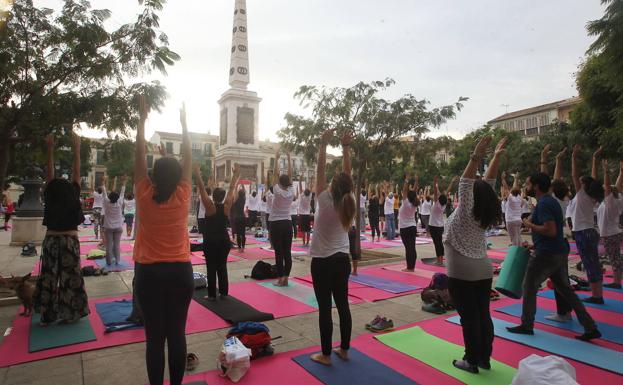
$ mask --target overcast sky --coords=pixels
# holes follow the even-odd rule
[[[430,100],[432,106],[452,103],[462,95],[470,98],[456,120],[431,133],[432,137],[447,134],[458,138],[506,111],[512,111],[575,96],[574,73],[592,39],[586,35],[586,22],[601,17],[603,11],[599,0],[528,0],[512,1],[486,0],[289,0],[247,0],[251,89],[264,99],[260,105],[260,139],[277,139],[276,133],[283,125],[285,112],[303,112],[292,96],[300,85],[350,86],[360,81],[380,80],[391,76],[397,83],[386,96],[392,98],[407,93]],[[178,108],[183,100],[187,104],[189,126],[192,131],[217,133],[219,117],[217,99],[229,88],[228,79],[234,0],[169,0],[161,14],[161,27],[169,36],[171,49],[181,55],[181,61],[169,68],[167,78],[155,73],[143,81],[162,80],[171,95],[162,114],[151,114],[148,124],[148,136],[155,130],[179,131]],[[115,27],[134,20],[140,9],[136,0],[91,0],[94,8],[108,8],[114,13],[108,25]],[[39,5],[57,7],[63,2],[56,0],[34,0]]]

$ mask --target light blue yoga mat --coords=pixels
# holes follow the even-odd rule
[[[95,261],[100,268],[106,268],[108,271],[113,272],[117,272],[122,271],[129,270],[133,269],[133,266],[129,263],[127,261],[121,260],[119,264],[117,265],[113,263],[112,265],[108,266],[105,259],[99,259]]]
[[[552,326],[561,329],[573,331],[580,334],[584,333],[584,327],[578,322],[577,318],[573,317],[572,321],[564,322],[557,322],[546,319],[544,318],[552,312],[538,307],[534,318],[536,322]],[[597,327],[602,334],[602,339],[623,345],[623,327],[600,322],[596,322]],[[512,305],[495,309],[496,311],[518,317],[521,317],[522,311],[522,304],[514,304]]]
[[[534,329],[534,335],[515,334],[507,331],[506,327],[518,326],[517,325],[497,318],[493,318],[493,322],[496,336],[531,347],[574,360],[619,374],[623,374],[623,353],[596,345],[589,342],[580,341],[573,338],[564,337],[537,329]],[[457,316],[446,319],[446,321],[460,325],[460,317]]]
[[[586,307],[596,308],[597,309],[615,312],[623,314],[623,301],[620,301],[608,298],[604,298],[605,304],[602,305],[583,302]],[[539,292],[538,296],[551,299],[555,299],[555,295],[553,290]],[[580,299],[588,298],[591,295],[576,293]]]
[[[284,287],[275,286],[272,282],[258,282],[257,284],[300,302],[317,309],[319,307],[315,295],[313,288],[302,284],[297,283],[293,281],[289,281],[288,286]]]
[[[331,366],[322,365],[312,361],[309,354],[305,354],[291,358],[298,364],[322,383],[326,385],[342,385],[346,384],[367,385],[389,384],[394,385],[418,385],[417,383],[391,368],[375,360],[353,348],[349,349],[349,361],[343,361],[333,354]]]
[[[415,285],[411,285],[400,282],[387,279],[366,274],[359,273],[358,275],[350,275],[350,281],[392,293],[398,294],[415,290],[419,289],[420,287]]]

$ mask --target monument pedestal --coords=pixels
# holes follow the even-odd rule
[[[37,245],[41,245],[46,233],[46,227],[42,225],[43,217],[14,217],[12,220],[12,230],[10,246],[22,246],[29,242],[33,242]]]

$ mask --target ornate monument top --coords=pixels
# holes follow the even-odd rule
[[[229,83],[232,88],[242,89],[246,89],[250,81],[249,68],[248,45],[247,29],[246,0],[235,0],[231,54],[229,78]]]

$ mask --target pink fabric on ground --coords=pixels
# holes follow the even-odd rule
[[[365,241],[367,242],[362,241],[361,244],[361,248],[364,249],[377,249],[395,247],[397,246],[386,244],[379,241],[380,242],[373,242]]]
[[[4,367],[18,364],[76,353],[145,341],[144,329],[127,330],[104,334],[105,328],[95,308],[95,303],[109,302],[124,299],[132,299],[128,296],[99,299],[89,301],[89,306],[91,313],[88,317],[96,336],[97,340],[30,353],[28,351],[28,343],[30,327],[30,317],[16,316],[13,322],[11,333],[5,337],[0,347],[0,367]],[[191,300],[186,327],[186,334],[198,333],[227,327],[230,325],[213,313],[194,301]]]
[[[256,282],[242,282],[229,285],[229,292],[230,295],[251,306],[262,312],[272,313],[275,318],[287,317],[301,314],[310,313],[317,311],[317,309],[283,295],[257,284]]]
[[[198,252],[192,252],[191,255],[191,262],[193,265],[197,265],[206,264],[205,259],[203,253],[203,252],[196,251]],[[229,256],[228,254],[227,262],[236,262],[241,260],[237,257],[230,254]]]

